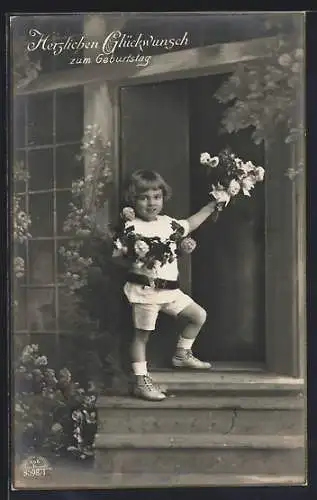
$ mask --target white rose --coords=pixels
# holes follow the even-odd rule
[[[149,246],[148,245],[145,241],[141,240],[137,240],[135,243],[134,248],[135,251],[138,256],[142,258],[143,257],[147,254],[149,250]]]
[[[246,177],[246,178],[242,180],[242,189],[245,196],[249,196],[250,198],[250,193],[249,191],[254,188],[255,182],[255,178],[250,176],[251,177]]]
[[[216,168],[218,166],[219,162],[219,157],[215,156],[210,159],[209,164],[212,168]]]
[[[243,161],[239,158],[235,158],[235,160],[234,160],[237,167],[240,168],[242,167],[243,163]]]
[[[284,67],[287,67],[291,65],[292,61],[292,59],[290,55],[285,53],[286,54],[282,54],[278,59],[279,64]]]
[[[209,153],[205,152],[200,155],[200,163],[203,164],[209,164],[209,163],[211,159],[211,157]]]
[[[255,167],[253,163],[250,161],[249,161],[245,163],[242,163],[240,167],[245,173],[250,173],[248,172],[254,171]]]
[[[133,208],[131,207],[124,207],[122,211],[122,216],[125,220],[129,221],[133,221],[131,220],[135,219],[135,213]]]
[[[239,193],[241,188],[239,182],[234,179],[230,181],[230,183],[227,191],[230,196],[235,196]]]
[[[114,241],[114,245],[117,250],[122,250],[123,246],[122,243],[119,238]]]
[[[265,171],[263,167],[259,166],[260,167],[256,167],[255,171],[255,175],[256,181],[260,182],[263,181],[265,173]]]

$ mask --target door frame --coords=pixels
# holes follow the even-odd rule
[[[279,173],[275,173],[266,155],[265,168],[273,171],[271,178],[266,184],[265,195],[266,228],[265,263],[266,269],[265,292],[266,301],[264,305],[266,314],[265,337],[265,370],[279,374],[294,377],[305,377],[305,340],[306,336],[305,303],[305,238],[304,234],[305,222],[305,180],[300,180],[287,189],[291,209],[284,213],[287,231],[283,231],[284,243],[293,249],[288,256],[289,276],[293,293],[283,304],[283,319],[291,316],[292,321],[286,321],[286,328],[281,330],[283,323],[274,309],[274,305],[267,299],[271,296],[275,285],[273,277],[282,263],[283,256],[280,252],[272,255],[272,249],[277,248],[278,232],[273,233],[268,230],[267,222],[279,208],[276,202],[276,188],[274,194],[274,185],[277,181],[288,183],[287,177],[281,180]],[[269,59],[277,42],[277,37],[239,42],[235,42],[165,54],[153,57],[151,65],[126,78],[111,82],[114,99],[113,103],[114,147],[114,165],[117,173],[118,189],[120,184],[120,93],[122,88],[150,83],[160,83],[165,81],[226,73],[233,71],[239,63],[252,60]],[[285,344],[289,349],[285,352]]]

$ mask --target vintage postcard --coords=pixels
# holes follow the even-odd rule
[[[247,12],[145,13],[18,14],[9,16],[11,91],[9,138],[11,145],[13,250],[11,359],[12,391],[12,489],[49,489],[269,485],[305,485],[307,477],[306,442],[305,161],[304,73],[305,69],[305,14],[301,12]]]

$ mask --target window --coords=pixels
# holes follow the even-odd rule
[[[23,162],[29,174],[29,180],[19,184],[17,190],[21,200],[21,206],[30,214],[32,222],[30,230],[32,237],[25,245],[25,275],[21,284],[15,292],[15,297],[19,305],[14,327],[16,334],[31,333],[33,339],[40,339],[42,334],[52,333],[58,339],[65,329],[61,312],[64,308],[61,278],[63,270],[63,262],[59,255],[59,248],[69,238],[63,232],[63,224],[71,197],[72,180],[83,175],[84,165],[77,158],[83,133],[83,88],[64,91],[49,92],[27,97],[20,97],[15,100],[14,119],[14,151],[16,160]]]

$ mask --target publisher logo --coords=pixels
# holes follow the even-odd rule
[[[24,478],[34,478],[32,479],[43,478],[49,476],[52,470],[51,466],[46,458],[39,456],[31,456],[24,460],[20,466],[21,473]]]

